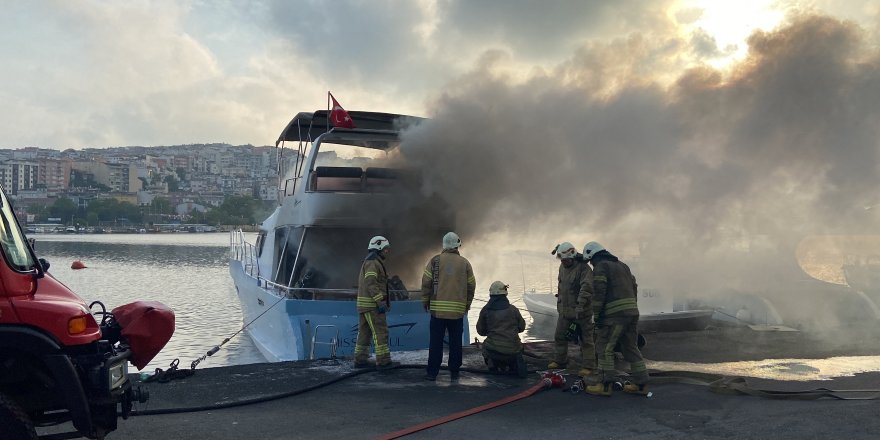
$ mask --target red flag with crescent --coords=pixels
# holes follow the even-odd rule
[[[328,92],[329,95],[332,101],[332,105],[329,117],[331,123],[334,127],[347,128],[355,128],[353,121],[349,114],[338,102],[333,95]]]

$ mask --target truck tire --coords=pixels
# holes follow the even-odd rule
[[[0,392],[0,426],[4,427],[0,431],[0,440],[36,440],[37,436],[33,424],[27,414],[10,398]]]

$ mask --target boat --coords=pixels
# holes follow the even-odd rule
[[[241,230],[231,231],[230,273],[242,306],[245,330],[268,361],[281,361],[352,356],[355,345],[358,319],[355,304],[359,272],[371,236],[384,235],[391,243],[391,253],[385,263],[390,279],[391,307],[387,314],[391,351],[428,349],[430,316],[422,307],[420,290],[409,290],[406,286],[419,287],[425,262],[441,250],[442,236],[452,229],[454,219],[442,199],[420,195],[419,173],[402,165],[399,152],[401,130],[423,120],[415,117],[385,113],[350,111],[355,128],[331,127],[328,110],[298,113],[283,130],[275,145],[279,159],[278,206],[261,224],[253,241]],[[465,315],[463,343],[469,342],[468,322]]]
[[[640,291],[639,306],[640,311],[639,324],[639,332],[642,333],[702,330],[709,326],[712,321],[715,310],[709,309],[685,310],[674,310],[670,301],[667,305],[657,289],[645,289]],[[556,295],[548,293],[532,293],[524,293],[524,302],[533,319],[534,333],[548,337],[552,337],[558,316]]]

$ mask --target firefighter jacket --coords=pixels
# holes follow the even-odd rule
[[[577,319],[576,314],[576,308],[580,306],[587,318],[592,312],[591,305],[593,294],[593,286],[592,288],[593,276],[592,271],[587,263],[580,258],[575,258],[573,264],[567,268],[560,263],[558,279],[557,310],[560,316],[566,319]]]
[[[358,313],[373,311],[377,309],[378,304],[384,301],[388,305],[390,305],[389,301],[387,284],[388,278],[385,268],[382,262],[382,257],[375,252],[370,252],[364,261],[361,268],[358,280],[357,309]]]
[[[503,354],[515,354],[521,351],[522,345],[518,334],[525,330],[525,322],[519,310],[514,306],[510,304],[506,296],[492,296],[489,301],[481,310],[476,327],[478,334],[488,337],[483,341],[483,345],[486,349]]]
[[[456,249],[446,250],[432,258],[427,264],[422,279],[422,287],[423,303],[430,311],[433,317],[444,319],[461,319],[470,308],[474,295],[476,283],[471,265],[468,260],[461,256]]]
[[[615,256],[606,251],[601,251],[592,258],[593,270],[593,308],[597,324],[601,324],[602,319],[609,317],[622,316],[639,316],[637,301],[637,283],[629,267]]]

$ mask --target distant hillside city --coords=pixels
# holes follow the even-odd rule
[[[251,225],[261,220],[277,200],[278,169],[285,170],[295,157],[295,152],[284,158],[279,169],[277,150],[270,146],[215,144],[192,144],[186,145],[147,147],[140,146],[59,150],[31,147],[0,151],[0,182],[13,201],[19,220],[33,232],[156,232],[168,230],[212,230],[219,225]]]

